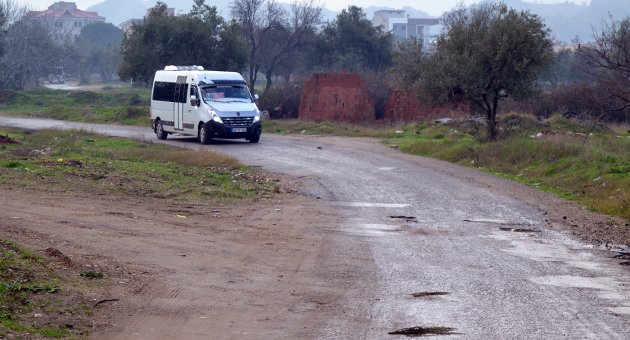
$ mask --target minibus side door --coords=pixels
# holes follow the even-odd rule
[[[199,120],[199,115],[198,108],[199,110],[200,97],[198,91],[197,85],[193,84],[190,84],[190,88],[189,95],[187,99],[187,105],[186,103],[187,109],[184,118],[183,128],[187,130],[194,130],[192,131],[186,131],[191,132],[197,133],[194,131],[195,125]],[[194,103],[191,98],[194,96],[196,98]]]
[[[183,126],[184,112],[187,101],[187,92],[188,85],[186,84],[186,80],[187,76],[178,76],[176,81],[174,95],[173,111],[174,117],[173,116],[174,128],[176,130],[183,130]]]

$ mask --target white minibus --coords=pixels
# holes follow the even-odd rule
[[[243,77],[237,72],[206,71],[200,66],[167,66],[162,70],[157,71],[154,78],[151,97],[151,114],[152,128],[159,139],[166,139],[169,134],[179,134],[196,136],[201,144],[207,144],[214,138],[243,138],[255,144],[260,140],[261,131],[260,112],[256,105],[257,96],[252,96]]]

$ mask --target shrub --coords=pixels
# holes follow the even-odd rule
[[[284,119],[289,118],[297,118],[302,96],[304,81],[301,79],[290,82],[289,84],[275,85],[261,95],[258,105],[259,109],[265,111],[265,110],[269,112],[271,118],[276,119],[280,118]]]

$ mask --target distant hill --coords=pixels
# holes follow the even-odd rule
[[[576,39],[583,42],[592,40],[593,30],[593,26],[597,29],[601,27],[602,22],[609,19],[611,15],[616,20],[622,19],[630,15],[630,0],[591,0],[590,5],[581,5],[567,2],[556,4],[545,4],[526,2],[522,0],[504,0],[508,6],[521,10],[528,10],[542,17],[552,32],[552,36],[561,41],[569,42]]]
[[[503,0],[508,6],[521,10],[528,10],[542,17],[552,32],[552,36],[559,40],[567,42],[577,39],[583,42],[592,40],[592,27],[599,28],[603,20],[607,20],[612,13],[614,19],[620,19],[630,16],[630,0],[592,0],[590,5],[570,3],[548,4],[529,2],[522,0]],[[91,6],[87,10],[96,11],[108,21],[116,25],[129,19],[144,17],[147,9],[155,6],[156,1],[142,0],[105,0],[101,3]],[[165,0],[169,7],[174,7],[176,13],[185,13],[191,9],[193,0]],[[208,4],[216,6],[222,16],[227,18],[230,14],[229,1],[207,0]],[[427,12],[409,7],[403,8],[410,17],[430,17]],[[398,8],[370,6],[364,8],[368,18],[372,18],[375,11],[385,9],[396,9]],[[322,14],[324,21],[329,21],[334,19],[338,13],[325,8]]]

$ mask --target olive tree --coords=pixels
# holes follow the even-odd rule
[[[496,140],[498,133],[496,116],[499,102],[506,97],[523,98],[533,94],[534,83],[540,73],[553,59],[552,45],[548,30],[540,17],[527,11],[519,11],[509,8],[504,4],[483,3],[469,8],[462,5],[443,15],[444,31],[438,36],[436,50],[426,64],[424,72],[424,86],[438,97],[446,98],[456,95],[473,103],[484,112],[487,121],[488,137],[492,140]]]
[[[150,84],[156,70],[161,69],[166,65],[198,65],[203,66],[207,69],[217,69],[240,72],[244,67],[246,60],[246,46],[240,35],[240,27],[233,22],[226,22],[218,13],[215,7],[206,5],[204,0],[195,1],[195,5],[190,13],[173,16],[167,14],[167,7],[165,3],[159,2],[149,12],[142,22],[134,25],[132,30],[122,38],[121,52],[123,60],[118,72],[119,76],[124,80],[131,79]]]

